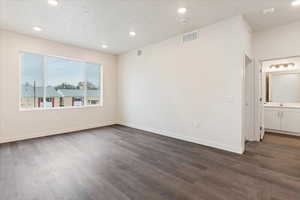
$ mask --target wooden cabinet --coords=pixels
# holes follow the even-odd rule
[[[267,107],[264,111],[264,123],[265,129],[278,130],[278,131],[289,132],[300,135],[300,109],[298,108],[275,108],[277,107],[271,108]]]

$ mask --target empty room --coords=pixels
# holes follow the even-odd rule
[[[300,0],[0,0],[0,200],[300,200]]]

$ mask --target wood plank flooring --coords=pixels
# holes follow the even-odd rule
[[[117,125],[113,126],[60,135],[4,144],[0,144],[0,200],[154,200],[300,200],[300,138],[268,134],[262,143],[247,143],[245,155],[239,155],[154,134],[126,127]]]

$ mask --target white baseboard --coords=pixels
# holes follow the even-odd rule
[[[51,130],[44,132],[35,133],[28,135],[24,136],[6,137],[0,138],[0,145],[1,143],[5,143],[23,140],[35,138],[48,136],[55,135],[63,134],[73,132],[82,130],[95,128],[107,126],[117,124],[115,121],[110,121],[112,122],[107,122],[92,124],[86,125],[88,126],[75,127],[63,129]]]
[[[300,133],[292,132],[283,131],[271,129],[265,129],[265,132],[270,132],[282,134],[296,136],[300,137]]]
[[[187,136],[181,135],[177,133],[172,132],[172,133],[168,131],[162,130],[146,127],[140,126],[133,123],[127,122],[119,122],[120,125],[128,126],[129,127],[138,129],[146,131],[155,133],[156,134],[167,136],[173,138],[198,144],[215,148],[228,151],[239,154],[243,154],[244,152],[244,148],[243,150],[242,145],[240,148],[236,148],[225,144],[220,144],[215,142]]]

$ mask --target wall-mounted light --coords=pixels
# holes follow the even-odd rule
[[[270,69],[276,68],[277,69],[282,68],[295,67],[295,63],[282,63],[280,64],[274,64],[269,66]]]

